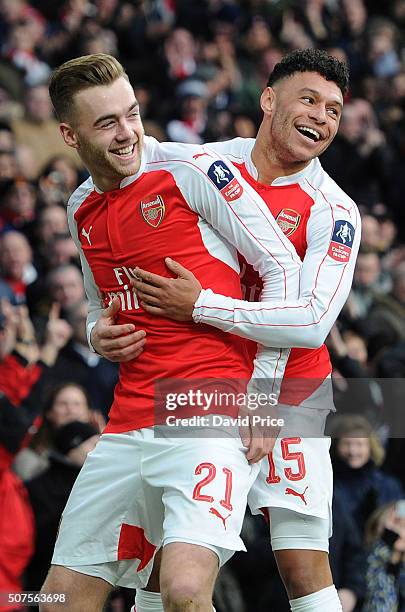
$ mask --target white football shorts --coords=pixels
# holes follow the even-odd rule
[[[260,472],[248,496],[249,506],[253,514],[259,514],[262,509],[268,508],[271,516],[271,508],[284,508],[304,515],[327,519],[329,523],[329,531],[331,535],[331,515],[333,484],[333,476],[329,451],[330,447],[330,438],[324,435],[326,419],[330,411],[334,409],[331,382],[331,378],[326,378],[320,388],[299,406],[279,406],[277,416],[284,418],[285,424],[277,439],[272,453],[261,462]]]
[[[227,561],[236,550],[245,550],[240,534],[247,501],[247,494],[259,471],[258,464],[250,466],[246,459],[246,451],[239,438],[194,437],[182,438],[155,438],[153,428],[145,428],[124,433],[102,435],[95,448],[88,456],[73,488],[62,517],[52,564],[65,566],[79,572],[103,578],[113,585],[131,588],[143,588],[147,583],[152,569],[154,553],[162,546],[171,542],[183,542],[195,544],[211,549],[218,555],[220,565]]]

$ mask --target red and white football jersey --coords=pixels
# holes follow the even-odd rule
[[[182,323],[149,315],[143,310],[131,288],[130,281],[137,266],[165,276],[170,276],[164,262],[165,256],[170,256],[191,270],[205,287],[234,298],[241,298],[238,250],[263,278],[265,294],[276,301],[295,300],[298,296],[300,262],[291,244],[275,222],[265,203],[232,165],[217,154],[199,146],[159,142],[146,136],[140,171],[135,175],[124,179],[118,189],[102,193],[90,178],[75,191],[68,203],[69,227],[80,253],[86,291],[89,301],[88,334],[99,317],[103,307],[117,295],[122,302],[117,323],[134,323],[137,329],[144,329],[147,334],[147,349],[136,360],[120,364],[120,374],[106,431],[119,432],[153,425],[154,380],[167,378],[194,379],[209,378],[248,379],[252,371],[244,340],[211,326]],[[269,379],[282,377],[289,350],[266,350],[262,365]]]
[[[286,237],[290,240],[303,263],[301,275],[299,299],[283,303],[274,301],[267,293],[256,271],[241,258],[241,277],[244,299],[252,303],[217,295],[210,291],[202,291],[193,314],[195,322],[205,323],[266,345],[285,347],[304,347],[292,348],[284,374],[286,378],[305,379],[312,378],[316,385],[331,373],[331,366],[327,348],[323,343],[346,300],[351,286],[361,233],[360,215],[355,204],[338,186],[323,169],[318,159],[314,159],[304,170],[293,175],[277,178],[270,186],[257,182],[257,171],[250,157],[255,139],[236,138],[230,141],[206,144],[210,150],[214,150],[228,159],[239,169],[243,177],[263,199]],[[298,404],[315,390],[310,384],[291,394],[289,401]]]

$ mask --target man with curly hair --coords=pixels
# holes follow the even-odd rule
[[[178,279],[169,281],[146,271],[138,271],[144,282],[133,282],[144,307],[152,314],[209,325],[254,341],[261,345],[291,349],[280,397],[283,413],[291,426],[290,431],[282,430],[250,493],[249,504],[254,514],[262,509],[269,518],[273,551],[290,600],[291,610],[299,612],[334,612],[342,609],[330,570],[328,556],[328,540],[331,534],[332,471],[329,454],[330,439],[323,435],[327,414],[334,409],[331,385],[331,363],[324,341],[346,300],[350,289],[360,240],[360,218],[356,205],[323,170],[318,158],[328,147],[337,133],[342,112],[343,100],[348,88],[348,71],[344,64],[320,50],[308,49],[291,52],[276,65],[260,98],[263,117],[256,139],[237,138],[228,142],[210,143],[206,146],[232,161],[244,178],[262,197],[284,233],[294,245],[303,263],[298,301],[282,303],[269,300],[264,292],[260,295],[262,285],[256,272],[242,260],[241,282],[247,302],[216,294],[209,289],[203,289],[197,279],[178,263],[169,262],[169,269]],[[353,609],[353,602],[348,602],[344,609]]]

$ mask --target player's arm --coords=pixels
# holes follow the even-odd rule
[[[194,321],[212,325],[218,328],[256,341],[268,346],[316,348],[323,343],[346,300],[350,290],[360,241],[361,227],[360,216],[354,204],[349,210],[319,202],[315,205],[307,225],[307,250],[302,267],[299,300],[273,301],[264,288],[261,302],[248,302],[214,294],[211,290],[202,290],[195,304],[193,316]],[[343,239],[348,247],[342,241],[341,231],[349,233]]]
[[[220,165],[233,174],[234,178],[225,186],[216,184],[214,170],[219,158],[203,156],[199,167],[191,173],[187,181],[180,180],[181,188],[190,207],[202,217],[245,257],[246,261],[256,269],[262,278],[265,291],[273,299],[282,301],[297,299],[298,293],[301,263],[293,246],[284,235],[262,199],[240,175],[236,168],[228,162],[220,159]],[[265,379],[261,390],[277,394],[290,351],[273,345],[278,348],[263,347],[257,352],[252,379],[259,378]],[[262,423],[255,427],[251,424],[248,431],[240,433],[244,444],[248,449],[246,456],[250,463],[258,462],[272,450],[279,431]],[[255,388],[251,380],[250,390],[254,392]],[[270,410],[270,406],[265,409],[266,413]]]
[[[68,205],[68,222],[70,232],[79,252],[83,276],[83,281],[88,304],[88,314],[86,323],[87,337],[90,348],[97,353],[109,360],[123,362],[135,358],[142,352],[145,341],[145,334],[144,330],[136,331],[135,326],[131,324],[119,325],[114,322],[120,309],[120,299],[116,297],[107,309],[103,307],[100,295],[92,273],[84,254],[78,237],[77,226],[74,216],[74,207]]]
[[[244,256],[247,262],[251,264],[263,280],[266,293],[273,300],[297,299],[301,264],[294,247],[281,230],[262,199],[242,177],[237,169],[229,162],[222,159],[215,153],[211,152],[211,156],[205,155],[192,162],[182,163],[174,172],[177,183],[191,209],[193,210]],[[226,171],[221,182],[221,171]]]
[[[322,201],[314,205],[307,227],[307,249],[301,272],[300,295],[298,300],[278,301],[270,298],[264,289],[261,302],[247,302],[215,294],[210,290],[203,290],[194,275],[178,263],[168,260],[166,265],[178,277],[168,285],[166,280],[154,277],[154,299],[152,312],[180,320],[193,318],[197,322],[202,322],[256,341],[264,345],[286,347],[300,346],[314,348],[321,345],[329,332],[345,301],[350,290],[360,238],[360,219],[356,206],[346,210],[339,206],[326,206]],[[150,308],[150,289],[147,282],[136,282],[135,286],[146,309]],[[332,239],[346,221],[350,234],[345,239],[350,248]]]

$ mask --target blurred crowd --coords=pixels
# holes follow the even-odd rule
[[[47,81],[53,69],[68,58],[95,52],[113,53],[128,70],[141,108],[146,133],[159,139],[194,143],[255,136],[260,119],[258,99],[272,69],[288,50],[310,47],[325,49],[350,65],[351,81],[338,136],[320,160],[326,170],[359,205],[363,222],[363,235],[351,295],[328,339],[338,411],[330,426],[335,474],[334,533],[331,543],[331,564],[344,611],[390,612],[405,611],[405,473],[403,462],[405,447],[404,385],[405,371],[405,80],[405,0],[52,0],[0,0],[0,592],[38,591],[49,565],[60,515],[80,467],[103,429],[117,376],[117,367],[89,350],[84,329],[87,310],[77,251],[68,231],[65,208],[69,195],[87,174],[75,152],[63,144],[48,96]],[[246,516],[243,534],[249,553],[236,555],[220,576],[215,595],[217,612],[289,611],[288,603],[269,547],[268,528],[261,518]],[[133,593],[117,592],[108,605],[117,612],[129,609]],[[20,606],[0,606],[0,610],[24,609]]]

